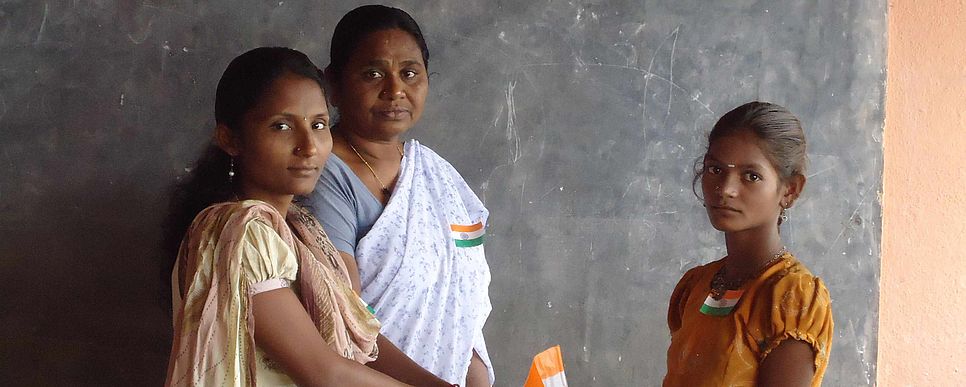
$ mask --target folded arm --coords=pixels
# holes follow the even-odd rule
[[[254,332],[256,344],[284,369],[286,373],[300,386],[402,386],[406,385],[370,368],[340,356],[328,346],[320,336],[313,323],[296,296],[288,287],[256,294],[253,298]]]

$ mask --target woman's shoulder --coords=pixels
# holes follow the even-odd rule
[[[407,156],[410,153],[415,153],[418,161],[417,162],[440,176],[444,176],[459,185],[465,186],[469,189],[467,184],[461,173],[448,161],[430,148],[426,146],[414,139],[406,141]]]
[[[231,201],[218,203],[211,205],[200,212],[192,223],[191,230],[201,228],[210,229],[214,228],[243,230],[249,228],[253,222],[259,222],[269,226],[280,224],[284,224],[284,219],[272,205],[259,200],[245,200],[241,201]]]
[[[200,214],[223,215],[232,215],[252,213],[265,214],[279,214],[277,210],[272,206],[264,201],[253,199],[247,199],[249,200],[229,201],[213,204],[203,210]]]
[[[833,339],[834,323],[830,295],[823,281],[808,270],[802,262],[788,254],[770,273],[755,295],[760,302],[756,302],[755,310],[760,319],[753,319],[752,326],[763,335],[759,348],[762,359],[783,341],[789,339],[799,340],[808,344],[814,349],[815,370],[823,370],[828,359],[828,351]]]
[[[759,291],[770,295],[774,301],[784,304],[793,304],[810,305],[814,307],[829,307],[831,303],[829,292],[824,282],[810,271],[804,264],[791,254],[787,254],[786,258],[765,273],[762,279],[762,284]]]
[[[784,259],[766,272],[763,276],[764,282],[773,287],[787,287],[811,283],[819,286],[824,289],[825,286],[821,279],[813,274],[799,259],[790,253],[786,253]]]
[[[415,139],[407,140],[407,144],[411,142],[416,149],[417,147],[420,156],[434,161],[434,162],[448,166],[449,168],[453,168],[451,164],[444,158],[431,148]]]

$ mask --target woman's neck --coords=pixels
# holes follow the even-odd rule
[[[784,247],[776,226],[772,230],[749,230],[732,233],[726,233],[727,256],[724,263],[727,273],[739,276],[751,275],[776,256]]]
[[[393,136],[386,138],[381,138],[364,134],[360,134],[356,131],[343,128],[337,126],[335,134],[338,137],[335,142],[344,141],[346,145],[362,155],[369,161],[382,160],[395,160],[397,163],[400,158],[401,146],[401,142],[398,136]]]
[[[336,128],[334,135],[333,152],[346,163],[356,176],[360,178],[376,199],[386,205],[397,181],[401,168],[401,161],[403,157],[403,150],[397,136],[387,139],[373,139],[344,128]]]

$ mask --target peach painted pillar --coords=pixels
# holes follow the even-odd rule
[[[878,336],[878,386],[966,386],[966,0],[890,0],[888,10],[888,65],[884,145],[882,253],[880,287],[880,314]]]

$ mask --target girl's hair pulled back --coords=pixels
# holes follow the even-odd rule
[[[753,101],[740,106],[730,111],[721,117],[714,126],[708,137],[708,145],[721,138],[741,130],[748,130],[755,134],[760,141],[761,148],[784,181],[794,175],[804,175],[807,165],[807,152],[804,131],[798,118],[785,107],[773,103]]]
[[[783,106],[766,102],[753,101],[737,107],[723,115],[715,124],[708,136],[707,147],[720,138],[734,134],[742,130],[748,130],[758,138],[761,149],[778,173],[781,179],[785,181],[795,175],[804,175],[807,167],[807,150],[806,141],[801,123],[797,117]],[[695,161],[695,175],[692,182],[692,191],[700,198],[695,187],[703,172],[703,156]]]

